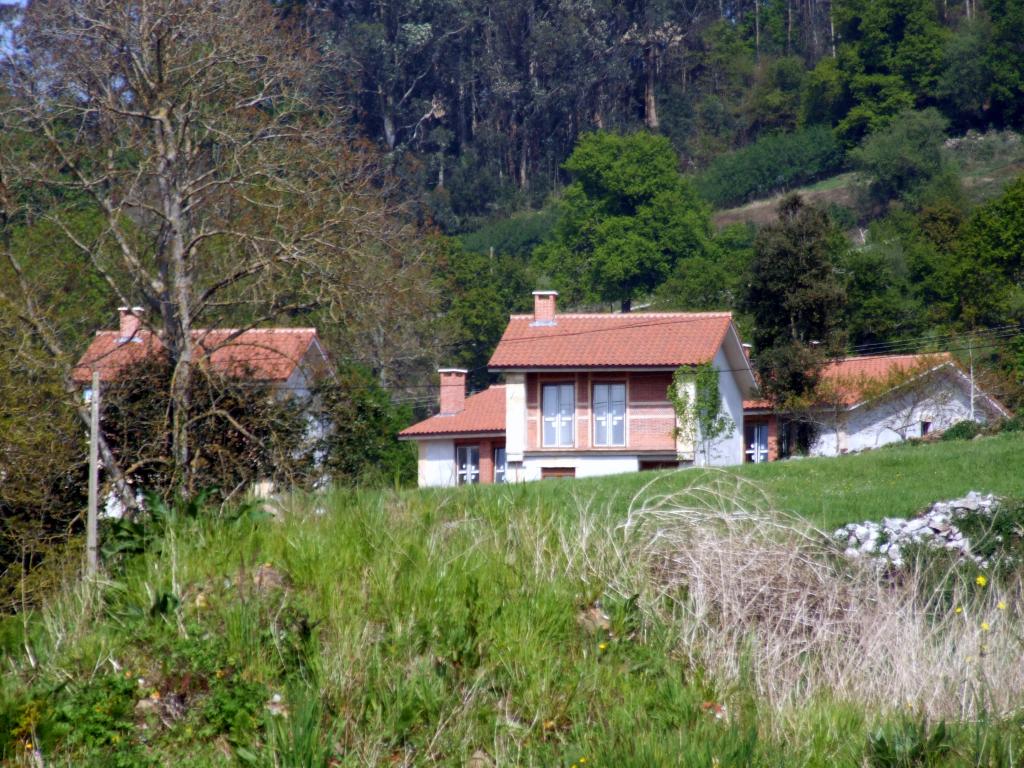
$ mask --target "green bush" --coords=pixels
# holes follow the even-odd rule
[[[983,425],[977,422],[968,420],[964,420],[953,425],[944,431],[941,437],[942,440],[969,440],[981,434],[984,430]]]
[[[942,149],[948,122],[936,109],[930,108],[921,111],[905,110],[884,127],[870,134],[860,146],[850,152],[850,158],[854,166],[869,182],[868,193],[872,202],[883,204],[898,198],[917,207],[931,198],[946,199],[956,196],[958,183]]]
[[[939,723],[933,730],[924,719],[919,721],[908,718],[901,721],[897,720],[881,726],[869,736],[868,764],[874,768],[910,768],[914,766],[922,766],[935,765],[952,751],[951,736],[944,723]]]
[[[1011,432],[1015,433],[1024,431],[1024,416],[1017,415],[1011,418],[1003,420],[999,425],[999,432]]]
[[[697,189],[704,198],[717,207],[740,205],[752,199],[780,192],[834,174],[842,168],[844,157],[843,151],[830,129],[823,125],[815,125],[792,133],[774,134],[759,139],[752,144],[716,159],[696,181]]]
[[[991,514],[971,513],[958,519],[956,525],[971,542],[971,550],[974,555],[990,561],[1002,561],[1010,565],[1021,560],[1024,550],[1024,499],[1002,499]]]

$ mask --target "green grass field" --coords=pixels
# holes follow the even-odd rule
[[[973,571],[934,590],[919,579],[884,581],[834,560],[820,541],[787,527],[765,533],[739,518],[723,527],[714,511],[686,519],[668,502],[641,514],[633,498],[689,487],[718,487],[723,510],[748,510],[748,495],[763,490],[771,506],[827,528],[852,519],[910,514],[928,502],[975,490],[1024,495],[1024,436],[1003,435],[970,442],[894,448],[857,456],[743,468],[737,473],[693,471],[436,491],[338,491],[317,499],[293,498],[278,520],[200,516],[161,530],[148,552],[113,564],[96,584],[73,584],[43,608],[1,622],[0,758],[11,766],[483,766],[1007,766],[1020,764],[1023,749],[1020,581],[975,585]]]
[[[849,522],[886,517],[908,517],[935,500],[955,498],[971,490],[1024,497],[1024,435],[1009,433],[970,442],[958,441],[898,445],[879,450],[835,458],[803,459],[759,465],[746,465],[731,471],[759,486],[776,509],[797,514],[826,531]],[[519,504],[570,503],[575,497],[593,498],[600,507],[621,515],[634,495],[657,475],[657,490],[692,481],[700,470],[677,472],[648,473],[581,480],[562,484],[559,480],[512,489],[480,488],[468,492],[484,494],[515,494]]]

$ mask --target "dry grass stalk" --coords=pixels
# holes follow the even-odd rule
[[[680,647],[690,662],[737,683],[750,684],[779,712],[820,694],[883,710],[908,708],[933,718],[973,719],[983,712],[1004,715],[1017,709],[1024,693],[1024,668],[1020,667],[1021,621],[1013,606],[1021,606],[1021,585],[997,595],[993,589],[956,587],[949,573],[946,581],[961,612],[939,606],[933,580],[916,571],[894,580],[875,569],[848,563],[838,556],[827,535],[794,518],[772,511],[765,496],[752,484],[726,472],[701,475],[684,489],[660,494],[650,483],[637,495],[609,550],[622,569],[613,590],[625,592],[641,587],[644,604],[678,627]]]

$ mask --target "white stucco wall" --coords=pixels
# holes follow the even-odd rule
[[[639,471],[639,458],[635,455],[600,455],[579,453],[577,454],[540,455],[527,455],[524,460],[522,470],[519,479],[529,481],[541,479],[541,471],[543,467],[556,468],[575,467],[575,477],[580,478],[634,472]]]
[[[731,432],[714,442],[711,448],[709,460],[705,462],[703,455],[699,457],[700,462],[716,466],[728,466],[742,463],[744,446],[743,413],[743,395],[723,347],[718,350],[712,364],[719,372],[719,387],[724,412],[732,419],[734,425]]]
[[[418,483],[420,487],[444,487],[456,485],[455,449],[453,440],[423,440],[418,442]]]
[[[522,461],[525,448],[527,411],[526,397],[525,374],[521,373],[510,372],[505,374],[506,416],[506,451],[507,461],[512,462]]]
[[[810,450],[811,455],[830,456],[880,447],[887,444],[921,436],[922,422],[931,422],[931,431],[941,431],[961,421],[970,419],[970,391],[961,378],[947,368],[930,374],[920,381],[912,383],[899,391],[839,414],[821,413],[818,418],[818,435]],[[985,422],[994,417],[981,397],[975,397],[975,420]]]

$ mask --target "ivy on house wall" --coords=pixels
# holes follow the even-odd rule
[[[719,384],[719,371],[708,362],[695,367],[681,366],[675,372],[667,396],[675,411],[677,424],[674,430],[675,439],[696,447],[703,456],[705,465],[710,463],[712,450],[717,442],[732,435],[735,429],[735,421],[724,411]]]

